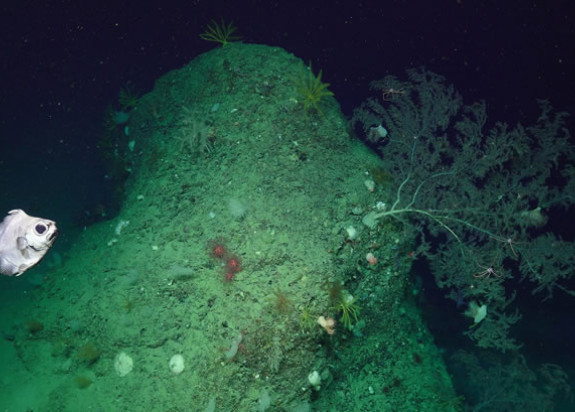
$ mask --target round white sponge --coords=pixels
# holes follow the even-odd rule
[[[182,373],[185,367],[184,360],[183,356],[180,354],[175,354],[177,355],[173,355],[169,362],[169,367],[172,373],[177,375],[178,374]]]
[[[126,352],[121,352],[116,355],[114,362],[114,367],[117,374],[121,377],[125,376],[131,372],[133,368],[133,360]]]

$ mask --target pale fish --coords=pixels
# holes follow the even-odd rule
[[[36,264],[42,259],[53,244],[58,234],[58,230],[55,222],[51,220],[30,216],[20,209],[15,209],[10,211],[0,224],[0,273],[9,276],[13,275],[18,276]]]

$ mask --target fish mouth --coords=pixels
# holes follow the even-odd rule
[[[59,232],[57,229],[48,239],[49,242],[51,242],[58,236]]]

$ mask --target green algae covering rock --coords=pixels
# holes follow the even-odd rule
[[[381,159],[348,134],[347,122],[333,96],[321,100],[321,112],[305,111],[295,85],[307,67],[299,59],[281,49],[258,45],[230,44],[197,57],[191,63],[160,78],[151,92],[141,97],[130,121],[130,132],[118,151],[131,173],[125,189],[125,202],[117,219],[88,227],[48,287],[51,302],[59,301],[59,309],[39,317],[71,346],[77,348],[91,340],[103,353],[92,365],[78,365],[74,375],[89,367],[97,375],[90,387],[80,391],[74,384],[53,386],[45,410],[79,410],[77,405],[108,410],[184,411],[211,408],[222,411],[289,410],[311,410],[448,411],[455,407],[454,393],[443,363],[416,309],[406,300],[411,262],[410,249],[398,223],[382,224],[372,230],[360,223],[364,215],[385,203],[385,180],[378,175]],[[120,379],[114,371],[114,355],[123,351],[129,352],[135,366],[130,374]],[[176,352],[185,359],[185,370],[177,375],[170,372],[169,359]],[[71,350],[56,352],[57,363],[63,364]],[[340,320],[353,304],[355,308],[345,323]],[[74,323],[82,325],[79,333],[65,326]],[[316,321],[323,316],[323,327]]]

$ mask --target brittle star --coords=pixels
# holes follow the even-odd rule
[[[499,278],[503,275],[499,275],[495,270],[493,266],[486,267],[479,265],[477,265],[481,268],[485,270],[484,271],[474,275],[472,276],[478,278],[482,278],[486,277],[488,278],[492,275],[493,275]]]

